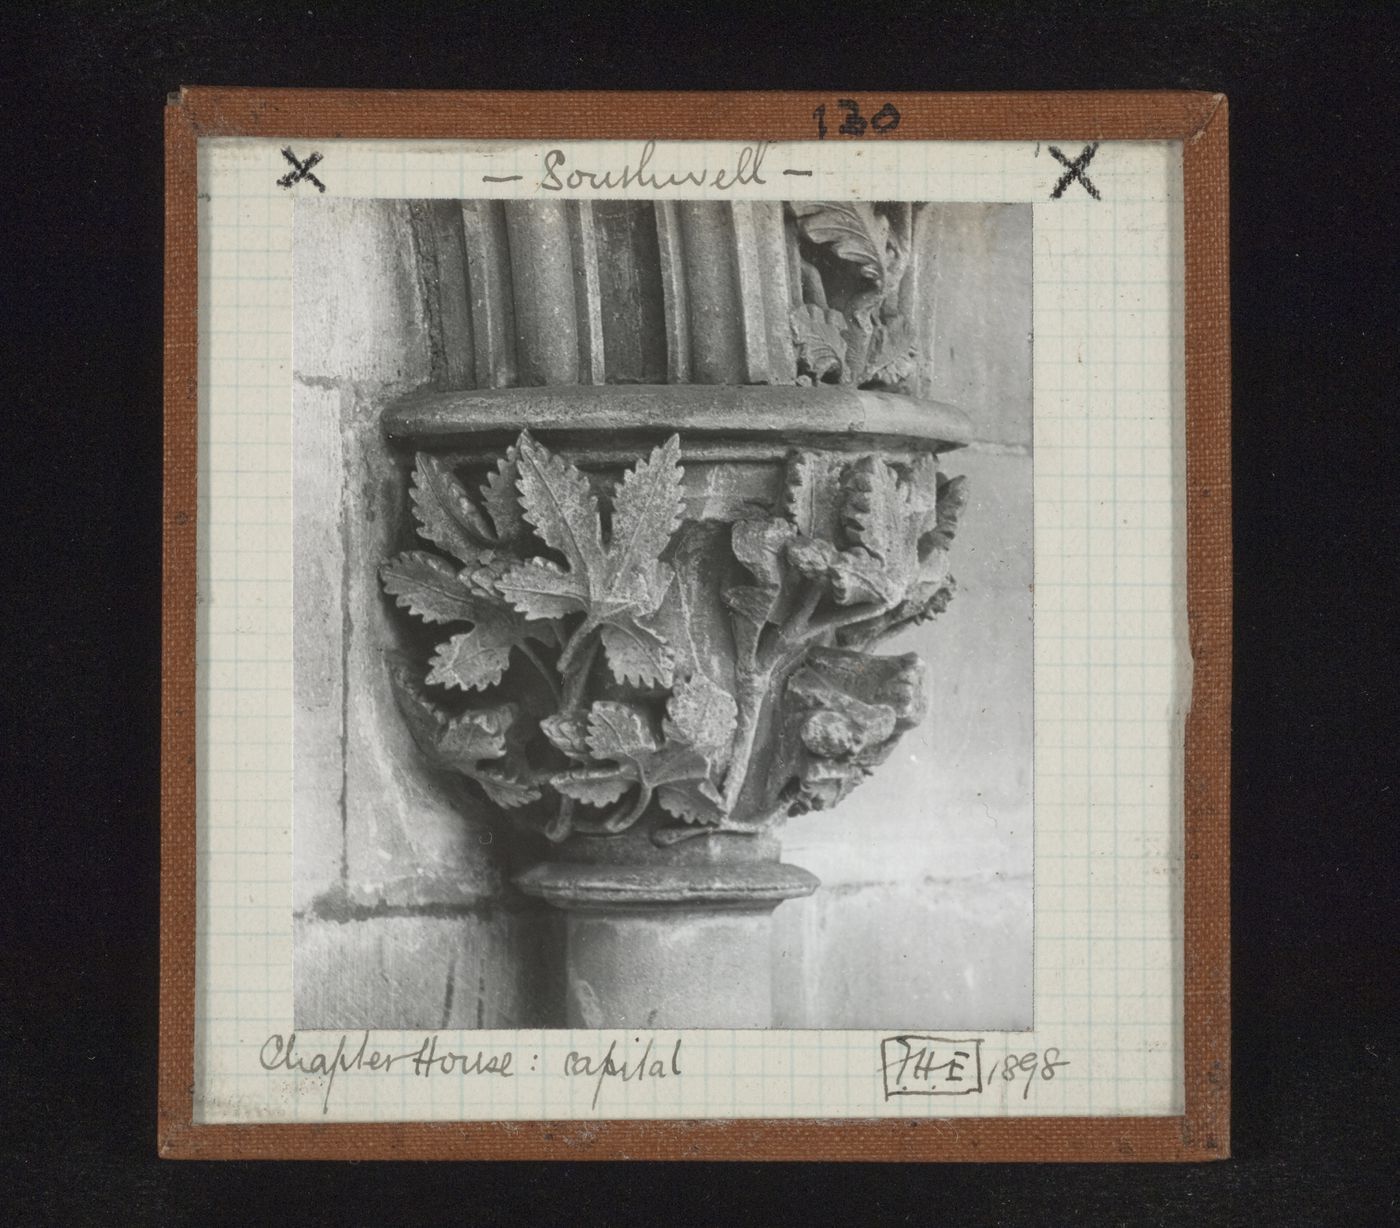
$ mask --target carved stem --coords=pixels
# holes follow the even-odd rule
[[[813,623],[813,617],[824,593],[824,586],[817,583],[808,583],[802,601],[794,610],[790,618],[784,620],[778,632],[763,652],[763,664],[770,674],[773,668],[810,639],[808,632]]]
[[[587,677],[591,670],[598,644],[598,640],[590,640],[581,660],[571,661],[572,670],[566,673],[560,704],[561,711],[571,711],[579,706]],[[567,838],[573,828],[574,799],[561,794],[558,808],[554,817],[545,827],[545,835],[552,842],[560,842]],[[566,646],[566,653],[573,647],[576,651],[577,630]],[[562,673],[565,669],[564,654],[560,655],[559,666]]]
[[[622,806],[601,821],[599,825],[600,830],[613,834],[626,830],[639,820],[649,804],[653,795],[653,788],[645,781],[640,781],[636,798],[630,806]]]
[[[584,644],[599,625],[598,620],[590,613],[574,631],[565,645],[558,662],[559,672],[569,678],[577,656]],[[587,666],[580,673],[587,674]],[[591,663],[591,651],[588,659]]]
[[[793,613],[792,617],[786,625],[800,632],[810,623],[824,593],[824,586],[816,583],[808,583],[802,602]]]
[[[598,648],[598,640],[591,640],[587,645],[582,657],[572,662],[572,668],[566,670],[562,655],[560,659],[560,672],[564,673],[563,708],[567,711],[578,707]]]
[[[561,795],[558,807],[554,816],[547,824],[544,830],[545,838],[554,843],[560,843],[568,837],[573,827],[573,814],[575,806],[574,799]]]
[[[820,618],[813,620],[801,639],[804,645],[820,635],[838,630],[849,625],[870,620],[888,611],[884,603],[865,603],[859,605],[838,609]]]
[[[724,808],[726,812],[732,812],[746,781],[759,724],[758,719],[772,670],[757,670],[742,680],[740,688],[737,727],[730,768],[725,781]]]
[[[548,666],[528,644],[522,642],[517,645],[522,653],[532,664],[549,687],[556,703],[562,703],[561,691],[555,677],[555,671]]]
[[[760,721],[759,717],[775,671],[795,648],[805,645],[804,635],[823,594],[822,586],[809,582],[798,606],[770,642],[756,652],[751,675],[742,681],[737,726],[729,773],[726,777],[724,799],[726,812],[732,812],[746,783]]]

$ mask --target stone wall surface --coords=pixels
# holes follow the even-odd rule
[[[298,1027],[562,1026],[564,1005],[559,969],[563,918],[507,886],[501,847],[473,796],[426,771],[396,710],[384,659],[403,633],[375,579],[376,563],[405,544],[407,462],[383,441],[382,410],[408,390],[530,382],[482,341],[487,331],[518,326],[477,312],[473,363],[472,272],[502,261],[501,236],[540,231],[564,245],[560,219],[512,210],[507,223],[452,202],[314,201],[298,205],[294,227],[295,810],[296,1022]],[[968,475],[970,497],[953,552],[958,592],[946,613],[881,648],[889,653],[917,650],[929,664],[934,709],[879,771],[836,810],[788,821],[783,858],[818,875],[823,889],[777,909],[773,969],[774,1023],[787,1027],[1029,1027],[1031,898],[1030,217],[1025,206],[954,206],[930,208],[922,241],[938,256],[918,290],[931,299],[934,345],[919,391],[967,410],[983,443],[947,455],[947,472]],[[574,321],[578,354],[594,331],[604,338],[605,377],[658,379],[665,357],[658,338],[623,327],[644,281],[631,267],[587,266],[575,239],[574,266],[602,278],[602,317]],[[637,230],[636,206],[599,205],[599,229]],[[553,333],[520,334],[521,354],[548,350]],[[707,220],[682,211],[682,241]],[[636,336],[635,353],[608,337]]]
[[[296,1024],[300,1027],[401,1026],[470,1026],[478,1014],[500,1026],[540,1021],[541,1003],[555,996],[538,989],[541,961],[555,945],[538,934],[559,925],[540,905],[522,902],[506,887],[482,804],[426,771],[398,713],[385,666],[385,649],[400,633],[376,582],[376,562],[396,550],[403,536],[405,466],[384,441],[379,417],[385,405],[405,392],[449,379],[443,314],[433,299],[448,276],[425,277],[425,211],[406,202],[335,201],[298,205],[294,221],[294,640],[295,740],[294,835]],[[454,990],[460,973],[470,988]]]
[[[786,904],[776,912],[776,1018],[783,1026],[1025,1028],[1030,1024],[1033,718],[1030,682],[1033,648],[1030,537],[1030,457],[1024,450],[967,448],[946,458],[950,473],[967,475],[970,495],[954,548],[957,593],[944,614],[884,646],[884,652],[917,651],[927,663],[933,700],[929,716],[906,736],[877,774],[834,811],[789,820],[783,839],[785,859],[818,875],[824,888],[811,897]]]
[[[834,812],[791,820],[784,835],[785,858],[821,877],[824,889],[775,913],[775,1024],[790,1027],[907,1027],[1028,1028],[1032,1023],[1033,717],[1032,701],[1031,224],[1026,206],[950,205],[926,209],[919,238],[930,258],[918,282],[931,322],[922,393],[967,411],[979,442],[945,457],[947,472],[968,477],[969,500],[952,554],[958,592],[944,614],[882,647],[884,652],[917,651],[928,664],[933,709],[876,775]]]

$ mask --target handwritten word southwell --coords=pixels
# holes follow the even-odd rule
[[[652,169],[651,164],[655,151],[655,141],[647,141],[636,162],[608,168],[568,166],[568,157],[562,149],[552,148],[543,155],[543,174],[539,185],[544,191],[631,189],[663,190],[674,187],[709,188],[722,191],[741,186],[767,184],[760,171],[769,145],[765,141],[741,147],[733,163],[712,169],[706,166],[694,166],[662,172]]]

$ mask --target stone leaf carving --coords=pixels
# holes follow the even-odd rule
[[[449,718],[425,695],[406,666],[394,665],[391,670],[396,701],[421,752],[435,768],[474,779],[495,803],[509,810],[539,799],[540,789],[529,780],[519,742],[510,737],[519,716],[519,708],[511,702],[477,709]]]
[[[932,460],[922,458],[914,464],[918,474],[910,483],[910,514],[918,517],[915,524],[917,531],[913,555],[903,561],[911,569],[901,600],[869,621],[849,624],[838,633],[837,641],[845,646],[862,647],[886,638],[909,625],[921,623],[945,609],[957,587],[949,567],[949,554],[959,518],[967,502],[966,478],[949,478],[938,472]]]
[[[884,658],[837,648],[812,648],[803,666],[788,680],[789,724],[785,748],[790,774],[786,787],[791,815],[832,808],[889,756],[900,735],[923,720],[927,707],[924,665],[914,653]]]
[[[962,479],[945,479],[931,454],[895,461],[876,455],[798,450],[789,459],[777,507],[730,522],[683,521],[681,442],[674,435],[610,484],[590,479],[525,433],[497,464],[475,502],[441,459],[419,456],[411,498],[420,535],[440,551],[407,550],[381,567],[382,584],[399,606],[427,624],[469,626],[437,647],[422,672],[392,666],[398,704],[428,762],[477,782],[487,797],[551,839],[618,835],[643,822],[653,841],[663,845],[717,832],[758,833],[783,816],[836,805],[923,713],[925,686],[918,658],[872,656],[865,648],[944,607],[953,588],[946,560],[965,495]]]
[[[914,374],[917,355],[913,332],[903,315],[895,314],[872,327],[870,340],[865,350],[862,384],[887,388],[901,388]]]
[[[590,756],[605,766],[574,768],[553,777],[550,782],[564,795],[592,805],[608,805],[636,786],[632,802],[603,818],[592,829],[608,833],[624,831],[640,819],[654,795],[664,811],[689,823],[716,823],[723,818],[723,804],[713,779],[727,760],[735,710],[733,698],[700,676],[677,683],[669,702],[660,740],[656,736],[647,711],[638,705],[611,701],[595,702],[591,708],[583,741]],[[569,732],[570,752],[577,752],[578,729]]]
[[[882,297],[902,268],[905,252],[900,237],[892,227],[890,217],[877,211],[874,205],[864,202],[794,202],[791,207],[801,231],[811,242],[829,248],[833,255],[851,265],[861,278],[869,282],[874,293]]]
[[[909,262],[909,242],[913,207],[907,204],[872,204],[864,202],[794,202],[789,207],[806,248],[800,254],[804,304],[791,312],[790,320],[801,383],[842,383],[858,387],[903,390],[914,373],[918,356],[912,329],[898,310],[899,293]]]
[[[808,303],[791,311],[790,321],[798,366],[804,372],[808,383],[850,383],[845,358],[848,343],[845,331],[846,321],[841,312]]]
[[[428,682],[465,691],[483,690],[500,682],[513,649],[519,649],[553,685],[551,674],[535,654],[530,643],[556,643],[559,629],[553,623],[530,623],[504,599],[498,585],[521,537],[511,516],[488,498],[489,517],[478,508],[446,465],[429,454],[417,456],[410,499],[420,536],[453,558],[422,551],[407,551],[380,566],[381,581],[400,606],[429,624],[469,624],[469,630],[455,634],[436,649]],[[501,462],[504,468],[514,463],[510,455]]]
[[[565,644],[558,668],[567,675],[592,633],[598,631],[611,668],[620,682],[670,685],[675,658],[662,638],[645,620],[659,605],[670,577],[659,558],[680,522],[682,502],[678,436],[673,436],[627,473],[614,495],[611,531],[605,543],[598,504],[585,477],[566,460],[550,453],[525,433],[517,445],[522,514],[545,545],[565,556],[566,566],[540,556],[513,566],[498,582],[499,590],[527,619],[545,621],[580,613],[584,615]]]
[[[820,649],[838,643],[867,646],[945,606],[953,581],[941,567],[956,513],[945,483],[943,528],[939,522],[940,501],[936,460],[921,455],[901,471],[881,457],[798,453],[789,463],[784,503],[787,516],[743,520],[733,526],[733,552],[756,582],[731,588],[724,596],[735,616],[739,684],[736,762],[778,758],[760,778],[731,770],[725,787],[729,815],[754,814],[760,824],[789,811],[788,802],[814,809],[811,798],[791,793],[792,774],[811,778],[812,764],[799,764],[791,746],[760,748],[765,727],[771,727],[775,704],[809,705],[812,687],[792,689],[798,667]],[[836,745],[816,735],[824,717],[804,744],[807,757],[833,760],[849,783],[838,793],[843,797],[856,778],[848,769],[869,767],[868,746],[855,760],[846,754],[823,754],[823,747]],[[877,678],[886,667],[883,659],[858,652],[852,657]]]

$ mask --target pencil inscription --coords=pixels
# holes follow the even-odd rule
[[[632,1041],[640,1050],[620,1049],[616,1038],[598,1053],[570,1050],[560,1066],[542,1066],[540,1053],[484,1047],[457,1051],[441,1046],[438,1034],[426,1034],[418,1044],[407,1048],[381,1048],[371,1044],[371,1032],[365,1029],[356,1040],[349,1032],[336,1037],[334,1048],[305,1049],[296,1032],[269,1035],[259,1050],[259,1063],[264,1071],[322,1079],[322,1112],[328,1114],[331,1095],[339,1075],[374,1073],[410,1074],[419,1078],[454,1076],[460,1078],[492,1077],[502,1079],[558,1070],[564,1078],[592,1080],[591,1109],[597,1108],[605,1086],[681,1078],[681,1037],[677,1037],[667,1052],[654,1036],[635,1036]]]
[[[662,171],[651,168],[657,142],[647,141],[635,163],[628,162],[612,167],[592,167],[570,166],[568,157],[562,149],[552,148],[544,154],[541,188],[546,191],[587,189],[596,190],[639,188],[659,190],[675,187],[711,188],[722,191],[741,186],[767,184],[761,173],[769,143],[763,141],[741,147],[733,163],[712,169],[702,166]]]

